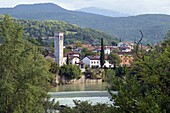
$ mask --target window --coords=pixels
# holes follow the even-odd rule
[[[60,36],[60,40],[63,40],[63,36]]]

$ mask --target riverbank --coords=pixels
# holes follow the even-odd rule
[[[61,92],[76,91],[106,91],[108,86],[109,87],[111,86],[106,82],[94,82],[88,83],[82,82],[84,83],[75,83],[62,85],[58,85],[55,87],[51,88],[50,92]]]
[[[63,78],[61,78],[61,77],[57,75],[55,79],[55,85],[59,85],[63,84],[61,85],[66,84],[79,83],[101,83],[104,81],[100,78],[101,79],[94,79],[86,78],[83,74],[81,78],[77,79],[67,80]]]

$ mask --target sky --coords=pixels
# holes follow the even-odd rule
[[[43,3],[53,3],[58,5],[64,8],[69,10],[73,10],[82,8],[87,7],[95,7],[104,9],[108,9],[113,11],[117,11],[125,13],[134,14],[169,14],[170,16],[170,0],[0,0],[0,6],[1,8],[8,7],[13,7],[19,4],[26,4]]]

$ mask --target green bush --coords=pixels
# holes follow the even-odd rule
[[[74,79],[77,78],[77,80],[80,76],[81,78],[81,71],[79,67],[75,65],[65,65],[61,67],[59,73],[59,75],[63,77],[68,80]]]

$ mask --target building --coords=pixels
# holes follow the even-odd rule
[[[55,62],[59,65],[57,66],[62,66],[63,64],[63,47],[64,33],[60,32],[59,33],[55,33],[54,36],[54,50]]]
[[[74,51],[70,52],[69,52],[65,54],[63,59],[63,63],[66,64],[67,58],[67,54],[69,57],[70,64],[76,65],[74,64],[78,65],[79,62],[80,64],[80,57],[79,59],[80,53],[76,52],[72,52]]]
[[[134,50],[134,44],[131,42],[119,42],[118,45],[119,48],[122,49],[124,50],[122,51],[126,51],[130,50],[130,52],[133,48]]]
[[[119,50],[122,52],[131,52],[131,48],[129,47],[119,47]]]
[[[69,52],[65,54],[63,59],[63,63],[66,64],[67,60],[67,54],[69,58],[69,63],[73,65],[77,65],[83,73],[85,71],[85,67],[83,62],[81,61],[80,60],[80,56],[79,58],[80,54],[79,52],[75,52],[71,51],[73,52]]]
[[[115,54],[119,55],[120,59],[121,59],[120,66],[125,66],[130,67],[132,62],[133,62],[133,57],[131,52],[118,52]]]
[[[100,67],[100,56],[89,56],[85,57],[83,60],[82,58],[82,62],[86,65],[91,68],[96,68]],[[105,60],[104,67],[111,68],[109,67],[113,67],[113,65],[109,63],[109,62],[106,58]]]
[[[111,46],[104,46],[104,54],[109,55],[112,51],[113,47]],[[96,53],[100,53],[101,49],[101,46],[96,46],[93,50],[92,52]]]

